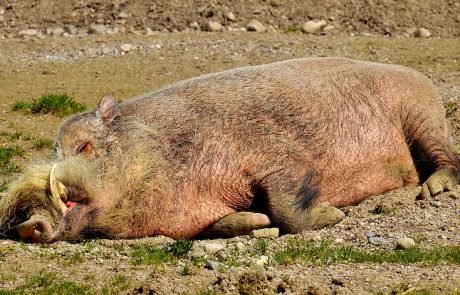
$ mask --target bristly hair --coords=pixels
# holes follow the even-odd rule
[[[318,176],[319,178],[318,172],[313,170],[309,170],[305,175],[300,188],[296,195],[295,199],[294,204],[299,211],[304,211],[312,205],[317,197],[318,197],[320,193],[320,189],[318,185]]]

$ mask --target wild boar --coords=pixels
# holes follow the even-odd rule
[[[89,236],[101,236],[118,238],[163,235],[175,238],[192,238],[213,225],[236,228],[236,232],[241,231],[242,223],[233,225],[238,218],[252,223],[248,228],[271,224],[280,228],[282,232],[297,232],[338,222],[345,216],[338,208],[359,203],[370,196],[405,186],[414,186],[423,181],[421,196],[425,198],[450,189],[459,181],[459,163],[447,140],[448,131],[441,99],[432,83],[424,75],[405,67],[337,58],[314,58],[293,60],[220,72],[184,81],[121,103],[110,95],[104,96],[94,111],[73,116],[63,124],[57,135],[55,150],[58,161],[34,167],[15,183],[0,202],[0,228],[3,233],[38,242],[51,242],[57,240],[74,240]]]

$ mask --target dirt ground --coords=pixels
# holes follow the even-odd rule
[[[31,115],[11,111],[11,104],[18,100],[29,100],[46,93],[67,93],[92,109],[103,94],[111,93],[122,100],[179,80],[225,69],[301,57],[337,56],[404,65],[417,69],[432,79],[443,97],[453,132],[452,139],[455,150],[460,152],[460,1],[374,1],[370,0],[318,1],[255,1],[61,1],[49,6],[51,1],[0,1],[0,90],[0,147],[21,146],[26,152],[12,160],[22,167],[37,158],[51,157],[51,149],[36,150],[33,145],[34,140],[42,138],[52,139],[63,119],[52,115]],[[460,245],[460,186],[452,193],[444,193],[434,199],[423,201],[415,200],[420,188],[404,189],[373,197],[358,206],[344,209],[348,217],[336,226],[318,231],[267,239],[267,250],[260,252],[260,240],[246,236],[233,239],[195,242],[192,251],[179,261],[156,265],[133,265],[129,254],[135,245],[147,243],[162,245],[172,241],[162,237],[120,241],[98,240],[72,244],[60,242],[49,246],[31,245],[0,239],[0,294],[32,293],[61,294],[65,293],[144,294],[277,294],[460,294],[460,264],[334,263],[323,265],[296,263],[285,265],[279,264],[272,258],[275,252],[286,247],[290,239],[314,239],[374,251],[379,250],[394,251],[396,240],[401,237],[412,237],[420,248],[429,250],[445,245]],[[313,34],[304,34],[299,29],[303,22],[312,19],[324,19],[335,28]],[[71,24],[81,29],[80,34],[55,37],[45,35],[48,27],[64,27]],[[222,32],[203,32],[190,29],[189,23],[196,21],[200,27],[210,20],[217,20],[225,26]],[[120,28],[117,33],[101,35],[82,33],[92,22]],[[262,33],[241,31],[251,19],[257,19],[275,29]],[[371,245],[363,234],[370,230],[386,241],[383,245]],[[49,285],[57,286],[55,282],[70,282],[86,289],[49,289]],[[207,253],[202,249],[211,242],[223,245],[223,250],[216,254]],[[415,38],[411,30],[423,27],[433,34],[428,38]],[[18,173],[0,173],[0,185],[10,183]],[[221,263],[217,269],[196,262],[198,258]],[[19,30],[34,29],[43,33],[20,37]],[[234,12],[236,20],[231,22],[224,16],[228,12]],[[267,256],[267,263],[257,264],[262,256]],[[141,34],[148,27],[154,31],[147,34]]]

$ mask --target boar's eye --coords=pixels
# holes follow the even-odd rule
[[[93,150],[93,146],[90,142],[86,142],[82,144],[77,148],[77,154],[80,154],[84,156],[84,157],[88,157],[92,154]]]

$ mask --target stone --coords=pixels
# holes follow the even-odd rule
[[[318,20],[311,20],[306,22],[302,25],[302,26],[301,30],[305,33],[311,33],[309,34],[315,33],[319,31],[328,24],[327,23],[325,20],[316,21]]]
[[[364,231],[364,236],[366,236],[368,238],[374,237],[375,235],[375,233],[371,231],[366,231],[365,233]]]
[[[220,245],[222,244],[214,243],[208,243],[204,245],[204,251],[208,254],[213,255],[224,249],[224,246]]]
[[[67,32],[72,35],[74,35],[78,34],[78,28],[73,25],[67,25],[65,28],[66,32]]]
[[[206,25],[205,28],[206,31],[212,32],[221,31],[222,29],[222,25],[218,22],[213,21],[209,21]]]
[[[442,203],[438,201],[431,201],[430,204],[432,206],[436,208],[437,208],[441,207]]]
[[[123,19],[125,19],[129,17],[129,15],[128,14],[124,12],[120,12],[118,15],[118,18]]]
[[[39,32],[35,29],[27,29],[25,30],[19,31],[18,34],[20,37],[32,36],[36,36],[38,33]]]
[[[199,22],[194,21],[190,23],[189,22],[189,27],[195,30],[199,30],[200,28],[199,24],[197,23]]]
[[[450,197],[450,198],[455,200],[460,199],[460,193],[455,191],[451,191],[448,193],[448,197]]]
[[[232,12],[226,12],[225,14],[225,18],[230,21],[235,21],[236,19],[236,17],[234,13]]]
[[[262,228],[264,229],[259,229],[251,231],[250,236],[256,238],[262,238],[279,237],[279,229],[277,228]]]
[[[428,30],[424,28],[420,28],[416,30],[414,34],[415,37],[426,38],[430,37],[431,36],[431,32]]]
[[[144,29],[145,31],[145,35],[154,35],[155,33],[156,32],[149,27],[145,27]]]
[[[112,27],[114,28],[107,28],[106,30],[106,34],[112,35],[117,34],[119,33],[119,29],[116,27]]]
[[[220,266],[220,263],[215,261],[209,260],[207,260],[206,263],[206,268],[213,270],[218,271]]]
[[[399,238],[396,242],[396,248],[399,249],[407,249],[411,248],[415,246],[415,241],[411,238]]]
[[[122,44],[120,47],[121,51],[126,53],[131,51],[133,47],[133,45],[131,44],[125,43],[127,44]]]
[[[264,266],[264,265],[268,264],[269,259],[268,256],[263,255],[258,259],[256,261],[256,265],[260,266]]]
[[[243,244],[245,243],[239,242],[237,242],[236,245],[236,249],[239,251],[244,251],[246,248],[247,247]]]
[[[64,32],[65,32],[63,28],[59,27],[52,29],[51,34],[54,37],[58,37],[62,36]]]
[[[107,30],[106,26],[102,24],[91,24],[88,31],[91,34],[105,35]]]
[[[0,22],[3,22],[4,20],[4,16],[2,15],[0,15]]]
[[[342,238],[338,238],[334,240],[334,243],[339,244],[340,244],[344,243],[344,239]]]
[[[374,236],[375,237],[372,237],[368,238],[368,242],[371,244],[381,246],[379,245],[384,245],[386,242],[383,238]]]
[[[247,31],[262,32],[266,31],[266,27],[261,23],[257,20],[253,19],[254,20],[251,20],[247,26]]]
[[[318,234],[316,235],[315,235],[310,239],[315,242],[320,242],[322,241],[322,237]]]

